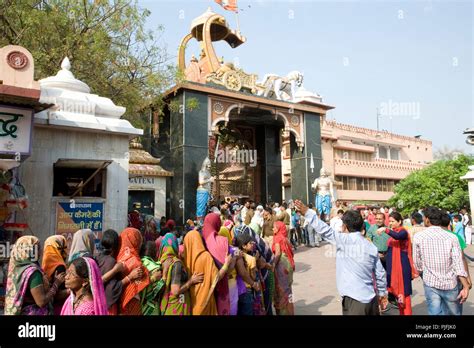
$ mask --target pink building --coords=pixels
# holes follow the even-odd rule
[[[323,166],[331,172],[331,176],[338,182],[337,188],[337,199],[344,201],[355,201],[386,202],[393,194],[394,185],[414,171],[422,168],[433,161],[432,142],[424,139],[394,134],[386,131],[379,131],[325,120],[322,124],[321,129]]]

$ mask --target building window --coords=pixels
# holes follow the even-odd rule
[[[337,176],[336,180],[343,183],[342,188],[344,190],[370,191],[389,192],[393,192],[395,185],[399,183],[399,180],[384,179],[368,178],[357,177],[343,176]]]
[[[390,156],[391,160],[399,160],[400,158],[400,153],[399,149],[390,149]]]
[[[386,159],[388,158],[387,148],[383,147],[379,147],[379,158]]]
[[[60,160],[54,164],[53,173],[53,196],[78,197],[106,197],[106,181],[107,175],[106,168],[112,161],[79,160]]]
[[[373,156],[369,153],[361,152],[355,152],[355,159],[361,161],[365,161],[370,162],[372,157]]]

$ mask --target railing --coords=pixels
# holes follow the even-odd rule
[[[411,171],[418,170],[424,168],[426,164],[407,162],[407,161],[394,160],[382,159],[376,159],[372,161],[363,161],[348,159],[335,159],[335,165],[350,166],[362,167],[366,168],[377,169],[388,169],[396,171]]]

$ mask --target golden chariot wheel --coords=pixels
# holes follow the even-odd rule
[[[240,91],[242,84],[241,78],[237,72],[233,71],[227,71],[224,75],[222,80],[223,80],[225,87],[231,90],[236,91]]]

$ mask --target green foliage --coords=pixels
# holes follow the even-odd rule
[[[395,186],[394,190],[395,194],[389,201],[390,205],[395,206],[404,214],[409,214],[413,211],[428,206],[436,206],[451,211],[456,211],[465,206],[469,205],[468,188],[467,180],[461,180],[460,177],[465,175],[468,171],[468,166],[474,164],[474,159],[472,156],[460,155],[456,159],[450,160],[440,160],[421,170],[412,173]]]
[[[143,128],[149,123],[149,108],[157,108],[162,102],[162,94],[179,76],[175,67],[171,64],[164,48],[159,45],[159,36],[163,30],[160,25],[155,32],[145,30],[145,22],[150,12],[139,7],[135,1],[125,0],[2,0],[0,4],[0,47],[8,44],[21,45],[31,52],[35,60],[35,78],[39,79],[54,75],[58,72],[62,59],[68,55],[72,65],[72,71],[77,78],[87,83],[91,88],[92,93],[110,98],[118,105],[126,107],[125,117],[138,127]]]

